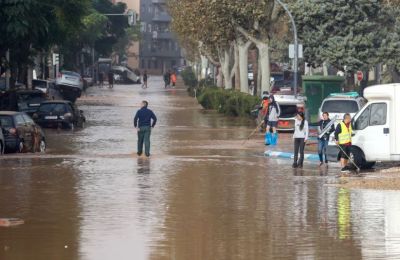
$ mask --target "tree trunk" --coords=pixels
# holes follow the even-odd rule
[[[217,69],[217,87],[223,87],[223,78],[221,66],[219,66],[215,69]]]
[[[256,95],[257,95],[261,97],[262,95],[262,88],[261,84],[262,80],[262,74],[261,70],[262,70],[261,66],[260,62],[261,63],[259,55],[258,54],[257,67],[257,86],[256,90],[257,88]]]
[[[207,75],[206,76],[207,72],[208,64],[208,58],[207,60],[206,56],[200,55],[201,63],[201,73],[200,78],[202,79],[206,79]]]
[[[259,57],[261,69],[261,92],[267,91],[270,92],[270,77],[271,73],[270,68],[269,44],[264,42],[257,42],[256,45],[259,51]]]
[[[230,54],[228,49],[224,50],[222,55],[220,56],[221,68],[223,76],[224,81],[224,85],[225,89],[232,89],[232,80],[230,72],[230,58],[231,60]]]
[[[248,93],[249,89],[248,83],[248,50],[251,44],[251,41],[244,42],[243,40],[239,40],[238,42],[238,46],[239,58],[238,60],[239,64],[240,82],[240,91],[243,93]],[[253,76],[254,74],[254,69],[253,71]]]
[[[235,66],[237,67],[233,68],[234,72],[234,89],[236,90],[240,90],[241,86],[240,79],[241,81],[240,69],[239,71],[239,66]],[[234,54],[234,58],[238,65],[239,63],[239,47],[237,44],[235,47]]]

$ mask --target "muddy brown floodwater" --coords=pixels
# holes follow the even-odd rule
[[[83,130],[59,132],[47,130],[48,152],[44,155],[7,155],[0,158],[0,218],[15,218],[23,220],[24,224],[0,228],[0,260],[28,260],[78,259],[87,260],[176,259],[180,260],[209,259],[400,259],[400,193],[392,191],[353,190],[327,185],[337,180],[338,168],[334,165],[324,172],[319,171],[314,163],[306,163],[304,170],[292,171],[290,161],[263,157],[264,148],[261,135],[243,145],[242,141],[252,130],[254,122],[230,118],[202,110],[183,88],[163,90],[161,78],[151,77],[149,90],[141,90],[139,85],[117,86],[113,90],[93,88],[78,103],[85,112],[88,122]],[[149,160],[135,156],[136,137],[132,125],[133,114],[142,99],[147,99],[160,120],[152,135],[152,158]],[[290,135],[283,134],[280,141],[290,143]]]

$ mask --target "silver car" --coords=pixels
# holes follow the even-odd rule
[[[61,95],[62,95],[63,99],[70,101],[74,103],[77,99],[77,98],[81,97],[81,92],[82,94],[84,84],[83,83],[83,79],[80,74],[76,73],[77,72],[65,71],[61,71],[57,78],[56,82],[56,86],[59,90]]]
[[[67,86],[77,88],[82,91],[83,89],[83,79],[79,73],[68,71],[61,71],[58,76],[56,81],[56,85],[63,86]]]

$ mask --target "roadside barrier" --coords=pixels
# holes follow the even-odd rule
[[[293,159],[294,157],[294,153],[284,152],[273,151],[267,150],[266,152],[265,150],[264,156],[274,158]],[[307,161],[319,161],[319,156],[316,154],[305,154],[304,156],[304,160]]]

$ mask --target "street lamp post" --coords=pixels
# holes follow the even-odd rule
[[[293,67],[294,73],[294,80],[293,84],[295,97],[297,97],[297,93],[298,75],[298,43],[297,28],[293,17],[287,6],[280,0],[276,0],[284,9],[287,13],[291,21],[293,29],[294,39],[294,69]]]

